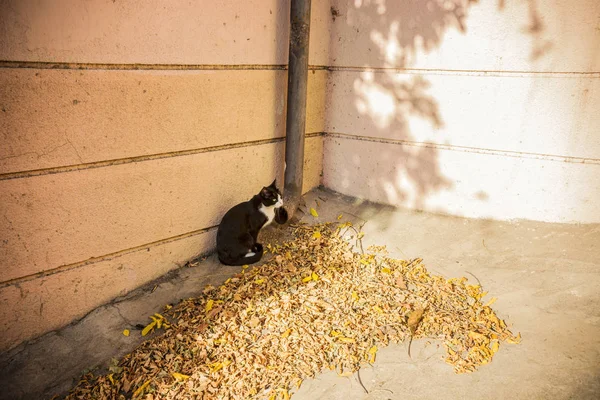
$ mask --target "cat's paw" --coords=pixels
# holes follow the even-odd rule
[[[261,253],[263,252],[263,248],[262,244],[258,243],[255,243],[252,248],[252,251],[256,253]]]
[[[286,223],[288,220],[288,214],[287,210],[283,207],[280,207],[275,209],[275,219],[277,223],[282,224]]]

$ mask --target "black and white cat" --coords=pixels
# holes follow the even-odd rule
[[[240,203],[229,210],[224,216],[219,226],[217,234],[217,250],[219,259],[223,264],[238,266],[258,262],[263,254],[263,246],[256,241],[260,229],[269,224],[274,220],[281,225],[288,221],[288,213],[283,207],[283,200],[280,192],[276,185],[276,180],[270,186],[262,188],[260,192],[247,202]]]

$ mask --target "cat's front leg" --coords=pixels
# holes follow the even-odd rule
[[[279,224],[285,224],[288,220],[288,214],[284,207],[280,207],[275,209],[275,221]]]
[[[263,252],[263,248],[262,244],[258,243],[255,243],[252,247],[252,251],[258,254]]]

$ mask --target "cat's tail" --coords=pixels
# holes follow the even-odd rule
[[[225,255],[219,253],[219,259],[222,264],[233,266],[240,266],[252,264],[260,261],[263,255],[263,250],[261,246],[252,256],[243,256],[239,258],[232,258]]]

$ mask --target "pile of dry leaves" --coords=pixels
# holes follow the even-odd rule
[[[170,399],[247,399],[251,398],[288,399],[303,380],[327,368],[346,374],[356,371],[362,363],[374,363],[379,347],[416,337],[440,338],[447,351],[446,361],[457,373],[471,371],[490,361],[502,342],[519,343],[520,335],[515,337],[489,306],[494,299],[484,305],[481,300],[485,294],[480,286],[467,284],[467,278],[449,279],[429,274],[419,258],[408,262],[388,257],[384,248],[371,247],[364,253],[353,250],[353,246],[341,236],[341,231],[353,228],[347,223],[294,227],[294,241],[270,248],[274,256],[269,262],[252,269],[246,268],[219,287],[207,287],[201,297],[186,300],[174,307],[168,307],[162,315],[156,314],[146,330],[165,329],[165,333],[146,342],[111,368],[112,374],[98,377],[85,376],[67,398],[71,399],[122,398]],[[353,239],[360,239],[362,233],[358,233]]]

